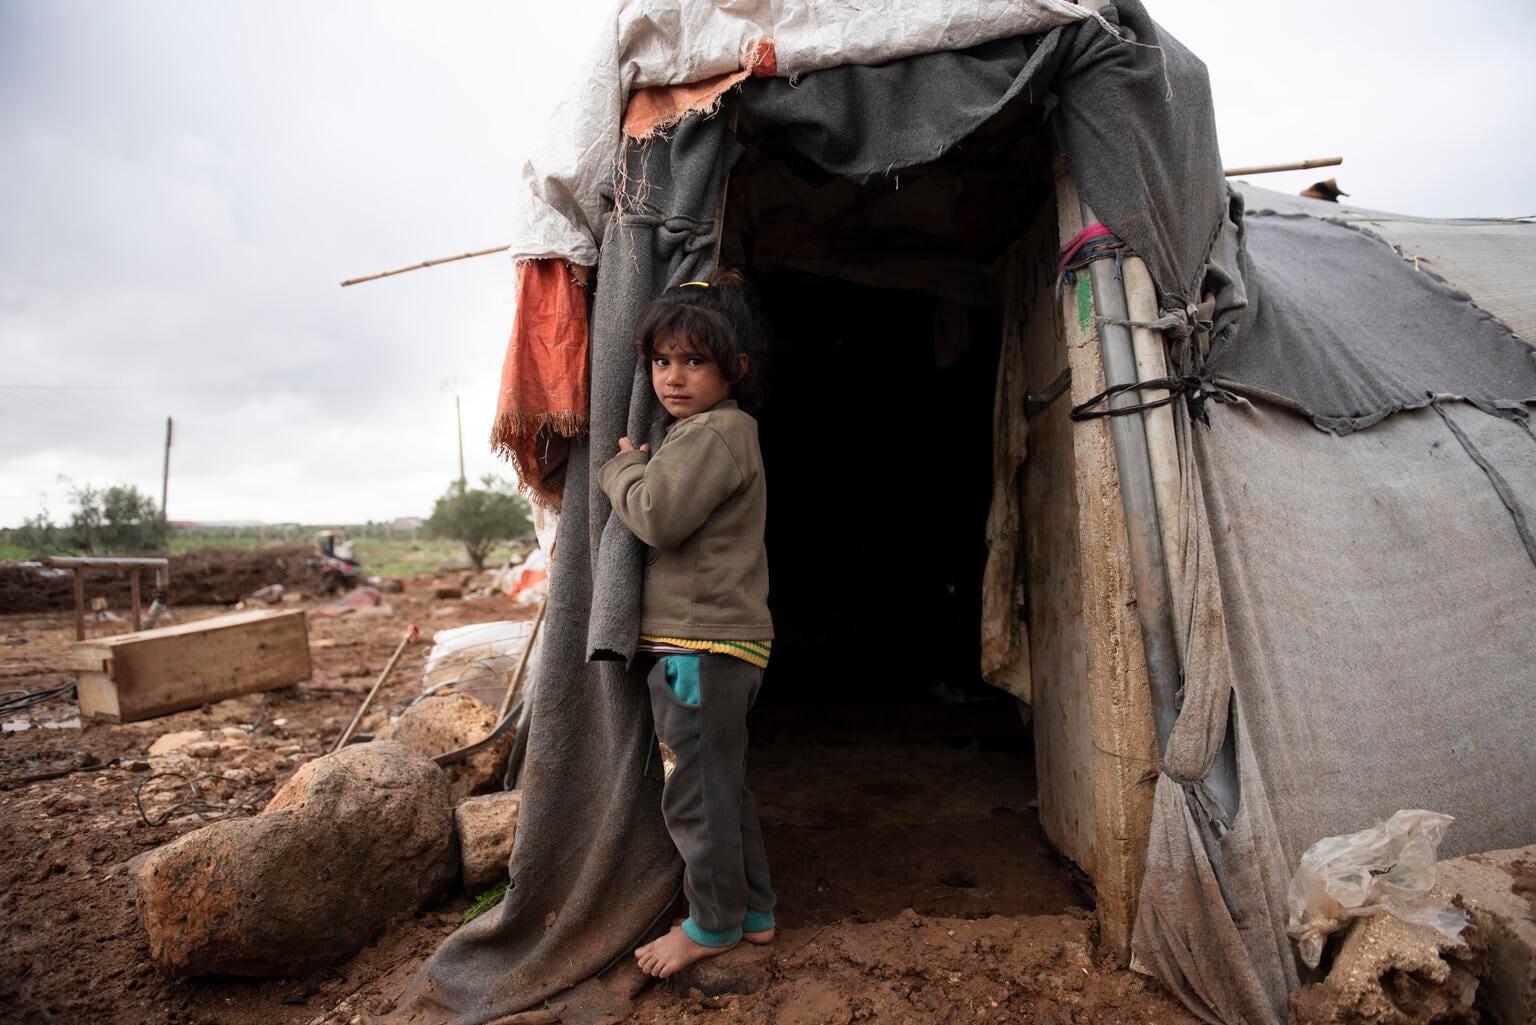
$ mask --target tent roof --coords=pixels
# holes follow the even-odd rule
[[[545,142],[523,168],[523,192],[509,243],[514,260],[556,256],[584,266],[594,266],[609,213],[604,195],[621,142],[621,124],[625,106],[634,91],[651,87],[692,83],[744,69],[792,80],[803,73],[848,65],[876,65],[919,54],[964,49],[997,39],[1036,34],[1067,24],[1103,17],[1066,0],[893,0],[875,6],[856,0],[819,0],[814,4],[793,4],[778,0],[737,0],[726,9],[712,3],[653,0],[616,0],[614,15],[594,47],[591,70],[578,89],[558,106],[547,125]]]
[[[1455,288],[1467,293],[1477,305],[1495,316],[1521,338],[1536,345],[1536,293],[1530,286],[1536,279],[1536,218],[1482,219],[1449,219],[1429,218],[1377,211],[1275,192],[1239,182],[1234,185],[1245,198],[1249,213],[1272,212],[1283,215],[1300,215],[1349,225],[1383,238],[1420,269],[1431,272]]]

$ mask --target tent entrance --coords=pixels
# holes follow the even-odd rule
[[[776,333],[761,433],[770,480],[768,542],[777,638],[762,697],[751,719],[753,747],[749,764],[786,920],[807,924],[888,919],[908,908],[928,917],[1058,914],[1084,899],[1043,835],[1036,810],[1035,752],[1016,698],[981,681],[979,671],[980,598],[991,487],[992,406],[1001,330],[995,313],[961,309],[935,296],[783,270],[753,275]]]
[[[1035,741],[1015,698],[980,679],[982,592],[993,475],[994,399],[1004,325],[1007,254],[1054,202],[1053,149],[1035,109],[1022,102],[1007,109],[937,162],[861,183],[822,172],[785,138],[743,116],[737,135],[746,151],[730,176],[720,262],[747,270],[773,326],[760,433],[770,482],[767,536],[776,634],[773,657],[752,723],[751,776],[786,917],[806,923],[886,919],[909,907],[925,915],[965,917],[1054,913],[1083,904],[1083,894],[1045,838],[1036,808]],[[1052,263],[1053,231],[1042,243],[1045,263]]]
[[[860,181],[827,172],[798,148],[820,146],[820,136],[787,123],[759,121],[744,103],[735,135],[744,148],[727,184],[719,262],[747,270],[775,334],[766,367],[762,441],[770,479],[768,536],[773,610],[777,630],[768,700],[930,705],[939,710],[979,702],[1008,707],[1007,718],[1018,719],[1012,698],[980,681],[982,580],[988,554],[986,532],[993,485],[993,410],[1002,338],[1018,338],[1003,323],[1010,253],[1053,204],[1055,151],[1039,107],[1020,97],[932,163]],[[1042,244],[1051,263],[1054,233]]]
[[[946,706],[1013,699],[979,682],[980,583],[986,556],[985,525],[990,497],[991,411],[998,333],[995,316],[967,311],[920,293],[878,288],[784,270],[754,277],[776,332],[766,375],[767,401],[760,432],[770,476],[768,540],[774,617],[777,627],[772,673],[775,693],[790,699],[888,704],[918,702]]]

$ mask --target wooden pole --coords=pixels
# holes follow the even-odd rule
[[[460,473],[459,482],[460,496],[466,495],[467,490],[467,480],[464,460],[462,434],[462,420],[459,395],[455,395],[455,406],[458,435],[458,449]]]
[[[493,745],[511,724],[510,715],[524,678],[529,659],[547,608],[547,596],[539,609],[513,678],[506,690],[497,715],[497,724],[489,734],[477,741],[434,757],[434,761],[441,767],[461,761]]]
[[[510,250],[510,244],[491,248],[446,257],[426,260],[420,263],[402,267],[375,274],[358,277],[342,281],[340,287],[347,287],[356,284],[392,276],[451,262],[503,252]]]
[[[525,677],[531,654],[542,624],[548,604],[547,596],[541,603],[533,623],[528,640],[523,650],[513,677],[505,693],[497,715],[498,722],[508,714]]]
[[[1330,157],[1309,159],[1290,163],[1241,167],[1224,170],[1224,176],[1230,177],[1262,174],[1276,172],[1307,169],[1340,165],[1343,161],[1342,155]]]
[[[141,610],[140,578],[141,570],[136,567],[129,569],[132,613],[132,628],[134,632],[140,631],[142,623]]]
[[[419,626],[412,624],[379,677],[366,696],[350,723],[339,737],[332,748],[331,753],[338,751],[350,740],[377,694],[395,667],[409,642],[419,636]]]
[[[172,418],[168,415],[166,423],[166,432],[163,464],[161,514],[161,545],[165,555],[169,556],[168,539],[168,524],[167,503],[169,460],[172,441]]]
[[[75,612],[76,640],[84,640],[85,636],[84,605],[84,585],[81,566],[74,566],[73,571],[73,584]]]

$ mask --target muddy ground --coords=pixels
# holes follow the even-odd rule
[[[628,1021],[650,1023],[1022,1022],[1043,1025],[1184,1025],[1196,1021],[1148,979],[1117,968],[1097,953],[1090,898],[1045,842],[1034,811],[1033,757],[1026,729],[988,709],[938,722],[927,708],[820,708],[813,729],[803,709],[767,706],[754,713],[752,771],[779,894],[780,937],[771,947],[730,951],[684,985],[651,984],[640,990]],[[326,752],[413,622],[427,634],[458,625],[529,616],[504,598],[440,599],[433,595],[462,583],[455,573],[406,583],[404,593],[385,595],[393,613],[308,619],[314,677],[294,687],[130,725],[76,724],[74,701],[62,696],[30,710],[0,735],[0,1018],[20,1023],[344,1023],[387,1010],[417,966],[458,923],[469,901],[456,894],[423,914],[401,916],[355,958],[308,979],[166,979],[151,965],[129,886],[128,860],[220,816],[253,813],[304,759]],[[73,639],[72,614],[42,608],[0,616],[0,690],[37,692],[69,682],[63,659]],[[146,752],[159,735],[189,729],[241,731],[250,743],[220,751],[192,780],[167,774]],[[419,690],[427,643],[411,646],[377,701],[380,716],[399,711]],[[228,612],[227,604],[176,606],[179,622]],[[89,635],[124,632],[127,623],[90,622]],[[330,601],[314,595],[289,604],[313,610]],[[275,562],[242,592],[283,569]]]

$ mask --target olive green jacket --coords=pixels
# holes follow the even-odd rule
[[[764,534],[766,515],[766,485],[755,420],[728,399],[706,411],[673,423],[656,453],[621,452],[600,468],[599,483],[622,522],[651,549],[644,580],[641,634],[700,640],[768,640],[774,635],[768,605],[768,571]]]

